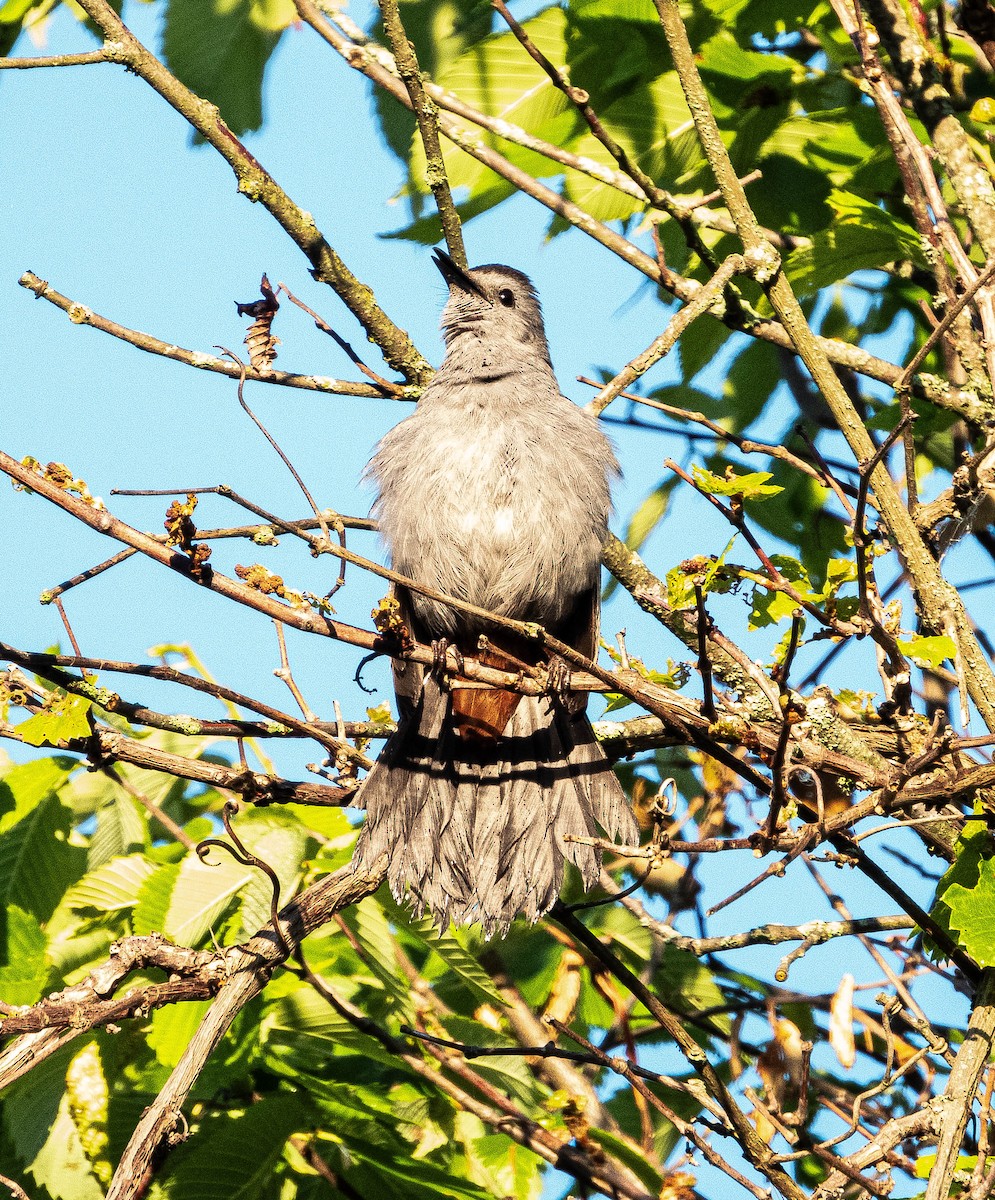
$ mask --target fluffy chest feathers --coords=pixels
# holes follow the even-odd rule
[[[556,625],[569,611],[575,598],[595,582],[609,512],[608,475],[617,468],[610,446],[592,419],[560,395],[553,381],[523,380],[511,388],[508,378],[490,383],[448,382],[437,378],[412,416],[403,421],[382,440],[367,472],[379,488],[374,510],[396,569],[434,588],[500,614]],[[442,605],[413,597],[415,611],[434,637],[471,629],[472,622]]]

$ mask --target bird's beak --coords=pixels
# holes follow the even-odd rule
[[[432,252],[435,264],[450,287],[455,287],[486,299],[484,291],[474,280],[465,269],[461,268],[446,252],[437,248]]]

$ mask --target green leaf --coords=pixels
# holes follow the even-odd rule
[[[761,629],[791,618],[801,609],[799,602],[787,594],[758,585],[754,590],[748,626],[750,630]]]
[[[865,269],[879,269],[894,261],[909,261],[926,266],[925,257],[920,240],[914,229],[904,221],[860,197],[844,191],[833,191],[827,200],[837,217],[826,230],[814,234],[810,245],[794,251],[785,259],[784,270],[801,296],[810,295],[828,285],[845,279],[854,272]]]
[[[397,947],[389,926],[384,909],[375,897],[369,896],[344,915],[346,922],[353,927],[363,949],[366,953],[364,960],[392,996],[405,1010],[410,1007],[411,997],[409,985],[397,962]]]
[[[55,794],[50,794],[24,814],[19,821],[0,833],[0,898],[17,905],[44,923],[51,915],[67,888],[77,880],[85,868],[85,851],[68,842],[73,815]],[[4,823],[17,812],[4,817]]]
[[[476,957],[463,943],[474,937],[473,933],[465,929],[440,933],[429,916],[416,919],[392,899],[384,905],[386,914],[417,942],[431,950],[444,968],[453,974],[462,986],[468,990],[475,1004],[487,1004],[501,1009],[505,1007],[505,1001]],[[422,970],[433,981],[439,977],[439,971],[428,964]]]
[[[250,852],[270,866],[279,879],[281,903],[285,903],[294,893],[301,878],[303,862],[315,845],[303,824],[295,815],[274,808],[265,810],[247,810],[239,815],[234,824],[237,835]],[[242,896],[241,911],[242,937],[250,936],[270,921],[273,889],[270,881],[262,871],[253,868]]]
[[[35,1003],[43,993],[47,978],[46,951],[46,937],[37,919],[16,905],[9,905],[5,912],[0,912],[0,999],[9,1005],[29,1005]]]
[[[724,29],[700,48],[701,71],[706,74],[713,73],[731,78],[740,87],[766,80],[787,85],[801,78],[805,72],[804,66],[793,59],[777,53],[764,53],[743,49],[729,30]]]
[[[909,640],[897,642],[899,649],[918,666],[925,669],[936,670],[947,660],[955,660],[957,656],[957,648],[952,639],[946,636],[915,636]]]
[[[88,866],[92,869],[112,859],[147,849],[150,843],[145,812],[136,800],[129,795],[120,793],[113,796],[98,809],[96,816],[96,828],[88,848]]]
[[[428,1197],[437,1196],[461,1200],[493,1200],[493,1193],[468,1180],[460,1178],[451,1171],[421,1160],[373,1156],[365,1146],[350,1144],[349,1154],[355,1165],[343,1174],[360,1195],[373,1197],[388,1196],[393,1200],[424,1200]]]
[[[666,987],[668,996],[677,999],[677,1006],[689,1013],[721,1007],[726,1003],[726,998],[711,971],[692,954],[669,945],[664,948],[656,973],[657,987]],[[707,1018],[711,1024],[725,1033],[732,1029],[731,1018],[726,1014],[718,1013]]]
[[[148,1036],[148,1043],[160,1064],[171,1069],[175,1067],[211,1005],[211,1000],[177,1003],[155,1009],[151,1016],[151,1031]]]
[[[512,1052],[507,1055],[486,1056],[473,1060],[473,1069],[527,1107],[534,1105],[538,1099],[536,1081],[523,1057]],[[495,1048],[507,1047],[513,1052],[518,1044],[506,1036],[473,1019],[457,1015],[447,1015],[443,1020],[448,1036],[453,1040],[469,1045],[478,1045]]]
[[[981,862],[978,881],[973,887],[968,888],[959,883],[953,883],[944,891],[943,900],[950,913],[950,926],[959,943],[980,966],[987,967],[995,965],[995,862],[987,858]]]
[[[138,902],[139,895],[144,884],[156,871],[155,865],[142,855],[134,854],[124,857],[116,858],[87,874],[66,893],[63,903],[67,908],[82,912],[116,912],[133,908]]]
[[[694,588],[694,576],[677,568],[673,568],[667,574],[666,579],[668,604],[676,611],[691,609],[696,606],[696,596]]]
[[[135,932],[141,934],[160,932],[179,945],[196,947],[206,939],[250,880],[250,868],[226,858],[214,867],[201,862],[193,855],[187,855],[181,863],[162,866],[143,885],[134,912],[133,921]],[[216,852],[213,861],[221,858],[221,852]]]
[[[76,761],[67,757],[51,756],[15,766],[6,770],[0,779],[0,834],[4,833],[53,792],[59,789],[78,765]]]
[[[649,535],[664,517],[669,507],[670,499],[678,479],[673,475],[656,487],[643,501],[633,515],[625,532],[625,544],[631,549],[640,550]]]
[[[642,86],[628,89],[626,94],[599,109],[599,118],[615,139],[649,177],[677,182],[688,191],[692,182],[702,171],[702,161],[691,117],[676,72],[671,71],[642,82]],[[624,219],[647,208],[647,202],[579,172],[567,171],[563,193],[600,221]],[[572,153],[592,160],[614,171],[618,171],[617,162],[586,126],[564,146]]]
[[[449,970],[453,972],[476,999],[478,1003],[487,1003],[503,1009],[505,1001],[493,985],[490,977],[477,960],[464,947],[453,932],[436,936],[435,940],[427,939],[427,943]]]
[[[289,1061],[295,1077],[306,1071],[324,1070],[326,1059],[333,1056],[358,1057],[369,1067],[369,1063],[376,1062],[391,1069],[396,1069],[398,1058],[383,1048],[375,1038],[358,1030],[352,1023],[337,1014],[323,998],[310,987],[300,987],[269,1006],[265,1016],[266,1039],[262,1051],[274,1067]],[[341,994],[349,995],[349,981],[332,977],[330,981]]]
[[[263,121],[262,86],[265,67],[281,35],[297,17],[292,0],[168,0],[163,40],[163,50],[170,69],[195,93],[217,105],[226,124],[237,134],[259,128]]]
[[[477,1182],[494,1188],[496,1194],[515,1198],[515,1200],[537,1200],[542,1193],[544,1160],[526,1147],[517,1144],[503,1134],[488,1134],[467,1140],[464,1144],[472,1170],[472,1176]]]
[[[646,1155],[637,1149],[629,1142],[595,1125],[589,1129],[590,1137],[616,1160],[631,1170],[652,1195],[665,1195],[664,1177],[653,1168]]]
[[[728,497],[740,495],[745,499],[762,500],[769,496],[778,495],[783,489],[776,485],[771,485],[766,482],[772,478],[771,472],[757,472],[738,474],[729,469],[726,478],[722,478],[696,465],[692,469],[695,481],[704,493]]]
[[[459,95],[463,101],[489,115],[506,120],[559,145],[580,123],[574,108],[543,70],[524,52],[512,32],[497,33],[472,46],[437,73],[436,82]],[[473,195],[494,191],[493,172],[450,142],[443,142],[443,157],[451,187],[468,189]],[[553,6],[523,24],[533,41],[555,63],[566,61],[565,15],[562,9]],[[474,136],[503,154],[518,166],[539,177],[560,173],[561,167],[540,155],[509,143],[479,128],[468,126]],[[420,136],[413,136],[409,186],[426,193],[425,162]]]
[[[48,1137],[28,1168],[35,1181],[55,1200],[102,1200],[104,1191],[93,1172],[84,1152],[79,1132],[71,1115],[68,1095],[64,1094],[54,1121],[48,1128]]]
[[[74,739],[89,737],[90,727],[87,717],[92,703],[84,698],[67,693],[55,696],[45,708],[17,726],[18,735],[28,744],[36,747],[45,744],[57,747],[62,746]]]
[[[995,841],[984,822],[977,820],[968,820],[956,844],[956,857],[937,885],[936,896],[931,913],[934,920],[955,939],[959,940],[959,924],[955,921],[948,900],[948,892],[954,887],[960,888],[962,893],[972,893],[979,884],[983,872],[989,868],[995,854]],[[924,935],[924,943],[932,958],[943,958],[943,954],[929,938]]]
[[[281,1094],[264,1098],[241,1113],[224,1114],[203,1122],[195,1139],[168,1163],[163,1173],[167,1194],[185,1200],[215,1200],[222,1196],[229,1200],[271,1200],[280,1190],[274,1190],[275,1169],[282,1156],[286,1141],[293,1133],[309,1129],[314,1124],[314,1112],[302,1097]]]
[[[240,922],[230,933],[231,939],[243,940],[269,921],[272,890],[268,877],[258,868],[238,862],[218,847],[208,849],[206,863],[193,854],[186,855],[180,863],[161,866],[142,886],[133,919],[136,933],[160,932],[181,945],[194,946],[202,942],[241,898]],[[281,881],[281,894],[285,900],[295,889],[309,836],[294,816],[275,811],[242,813],[234,827],[248,849],[271,866]]]

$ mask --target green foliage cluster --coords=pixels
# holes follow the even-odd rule
[[[189,1143],[175,1152],[148,1195],[158,1197],[220,1196],[302,1198],[328,1194],[315,1156],[354,1193],[405,1198],[539,1196],[543,1159],[492,1129],[339,1015],[295,973],[283,972],[241,1013],[193,1089]],[[223,800],[215,791],[124,767],[116,768],[125,787],[101,774],[87,774],[72,757],[57,756],[5,767],[0,775],[0,996],[15,1010],[79,983],[107,959],[114,941],[157,931],[179,945],[220,951],[243,940],[269,921],[272,887],[264,875],[212,847],[204,858],[161,832],[131,791],[137,788],[193,840],[215,833]],[[493,977],[508,974],[522,999],[541,1010],[567,973],[564,946],[524,926],[490,949],[467,929],[440,935],[427,920],[415,921],[383,890],[350,909],[307,941],[307,964],[337,996],[392,1031],[427,1018],[435,1035],[485,1048],[518,1047],[506,1028],[507,1004]],[[75,1039],[5,1091],[0,1107],[0,1163],[39,1200],[98,1200],[137,1120],[175,1067],[210,1002],[192,1001],[155,1009],[142,1018]],[[242,812],[233,823],[241,842],[276,871],[284,897],[349,860],[356,830],[341,810],[287,807]],[[588,927],[609,940],[631,969],[648,972],[687,1013],[722,1006],[723,994],[707,969],[681,950],[655,954],[651,936],[625,909],[607,908],[592,914]],[[478,1078],[507,1094],[549,1131],[570,1138],[564,1115],[570,1099],[537,1080],[519,1053],[474,1062]],[[583,1035],[615,1025],[612,993],[585,968],[571,1023]],[[658,1191],[664,1179],[625,1139],[599,1129],[594,1135]],[[622,1131],[637,1140],[641,1126],[630,1094],[624,1090],[606,1103]],[[628,1017],[628,1036],[651,1045],[664,1035],[639,1005]],[[153,734],[149,742],[165,752],[201,755],[205,747],[174,735]],[[678,1141],[673,1125],[659,1120],[653,1138],[662,1161]],[[659,1094],[687,1118],[699,1111],[687,1095],[663,1087]],[[162,972],[147,970],[129,978],[128,987],[143,988],[162,980]],[[427,1013],[420,989],[431,989],[436,1003]],[[719,1016],[712,1026],[727,1033],[729,1019]]]

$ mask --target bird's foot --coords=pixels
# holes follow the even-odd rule
[[[547,689],[549,694],[562,701],[569,694],[571,685],[571,672],[565,661],[560,658],[552,658],[549,663],[547,670]]]
[[[433,662],[431,669],[432,673],[442,690],[449,690],[452,681],[448,666],[448,651],[452,649],[457,665],[457,673],[462,674],[465,667],[464,655],[458,646],[452,644],[445,638],[432,640]]]

